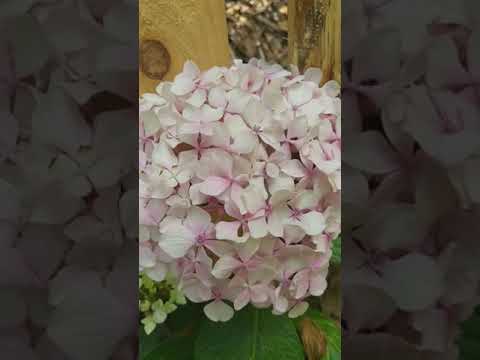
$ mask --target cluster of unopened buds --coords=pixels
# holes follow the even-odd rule
[[[177,288],[190,302],[205,303],[204,312],[212,321],[228,321],[239,310],[249,304],[259,308],[271,308],[274,313],[297,317],[307,310],[309,296],[320,296],[327,288],[327,278],[332,242],[340,233],[341,148],[339,85],[332,80],[319,87],[322,75],[319,69],[309,69],[302,75],[294,66],[288,71],[279,66],[253,59],[247,63],[236,60],[231,67],[214,67],[202,73],[192,61],[185,63],[183,71],[171,82],[162,82],[153,94],[145,94],[140,98],[139,130],[140,273],[157,282],[162,282],[166,277],[175,279]]]

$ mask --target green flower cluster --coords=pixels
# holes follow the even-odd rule
[[[159,283],[152,280],[145,274],[141,273],[139,277],[139,307],[141,315],[141,323],[143,324],[146,335],[152,333],[155,329],[157,325],[163,323],[169,314],[176,310],[178,305],[182,305],[186,304],[186,299],[181,291],[177,287],[175,280],[172,278],[168,278]]]

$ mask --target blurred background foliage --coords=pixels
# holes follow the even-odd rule
[[[226,0],[226,10],[230,44],[234,57],[246,60],[254,57],[277,63],[286,66],[288,63],[288,11],[287,0]]]

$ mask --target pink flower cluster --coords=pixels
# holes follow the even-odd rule
[[[309,69],[302,76],[294,66],[289,72],[278,65],[270,65],[254,58],[247,63],[236,60],[231,68],[215,67],[202,73],[192,61],[186,63],[182,72],[171,82],[160,83],[155,94],[144,94],[140,100],[139,168],[140,236],[140,271],[156,281],[161,281],[167,276],[174,277],[186,298],[193,302],[208,302],[203,311],[212,321],[228,321],[234,313],[249,304],[262,308],[272,307],[274,313],[297,317],[308,309],[308,296],[319,296],[326,290],[332,239],[340,234],[341,145],[339,84],[331,81],[319,87],[322,74],[319,69]]]

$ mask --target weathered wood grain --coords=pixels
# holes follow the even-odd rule
[[[139,38],[140,54],[139,84],[140,94],[153,91],[160,80],[172,80],[182,69],[184,62],[189,59],[194,61],[202,69],[206,69],[215,65],[229,65],[231,62],[225,13],[224,0],[140,0]],[[162,44],[168,55],[162,56],[163,52],[161,46]],[[161,43],[156,45],[152,41]]]
[[[301,70],[314,66],[322,69],[324,75],[322,81],[323,83],[332,79],[341,82],[341,0],[289,0],[288,4],[289,32],[289,59],[291,63],[298,65]]]

